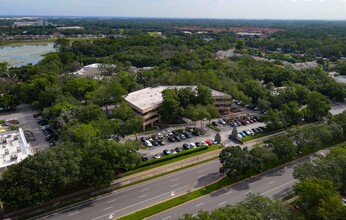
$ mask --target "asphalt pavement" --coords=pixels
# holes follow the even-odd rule
[[[209,184],[222,177],[222,176],[218,171],[221,165],[217,159],[213,161],[209,162],[193,167],[165,176],[151,180],[147,182],[123,189],[115,191],[111,193],[100,196],[96,198],[50,214],[38,219],[63,220],[67,219],[82,220],[98,220],[116,218],[170,199]]]
[[[294,184],[298,181],[293,176],[294,166],[303,161],[302,159],[297,162],[294,162],[278,169],[273,170],[247,180],[238,183],[207,195],[200,198],[173,208],[149,218],[151,220],[174,220],[183,217],[184,213],[195,215],[201,210],[205,211],[209,211],[226,206],[228,204],[235,204],[243,201],[247,194],[252,193],[259,194],[266,197],[278,199],[287,196],[292,192]]]

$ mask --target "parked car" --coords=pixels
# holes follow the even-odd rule
[[[158,141],[153,141],[152,144],[154,146],[158,146],[159,145]]]
[[[145,140],[144,144],[148,147],[152,147],[153,146],[151,142],[149,140]]]
[[[192,133],[193,135],[198,136],[201,134],[197,131],[195,129]]]
[[[170,150],[171,154],[176,154],[178,152],[174,149],[172,149]]]
[[[184,134],[186,138],[191,138],[192,137],[191,133],[184,131],[183,134]]]
[[[211,140],[214,145],[218,144],[218,143],[215,139],[211,139]]]
[[[183,151],[183,148],[179,147],[176,147],[175,150],[178,154],[180,152]]]
[[[163,146],[164,144],[165,146],[165,142],[163,140],[159,140],[158,143]]]
[[[184,145],[183,143],[183,149],[187,150],[191,148],[191,146],[190,145],[185,143]]]
[[[180,136],[181,140],[185,140],[186,138],[187,137],[183,134],[179,134],[179,138]]]
[[[144,162],[149,160],[147,156],[145,155],[142,156],[142,161]]]
[[[167,139],[171,142],[175,142],[176,141],[174,137],[170,137]]]
[[[141,137],[140,140],[144,143],[146,139],[144,138],[146,137]]]
[[[165,149],[163,152],[164,155],[170,155],[171,154],[171,150]]]
[[[213,145],[213,141],[212,140],[208,140],[204,142],[209,146]]]
[[[218,126],[217,122],[213,121],[211,124],[214,126]]]
[[[154,154],[153,157],[154,159],[158,159],[162,157],[161,156],[160,154]]]
[[[239,132],[239,133],[242,137],[246,137],[247,135],[243,132]]]
[[[190,143],[190,147],[193,148],[197,148],[197,145],[194,143]]]
[[[195,143],[196,147],[199,147],[203,145],[201,142],[197,142]]]
[[[223,125],[227,124],[223,119],[219,119],[219,121],[218,122]]]
[[[175,135],[177,136],[174,136],[174,139],[177,141],[181,141],[182,140],[180,136],[179,135]]]
[[[210,146],[204,141],[202,141],[200,142],[201,146]]]

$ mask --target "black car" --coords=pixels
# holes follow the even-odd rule
[[[158,143],[163,146],[164,144],[165,146],[165,142],[163,140],[159,140]]]
[[[180,136],[181,140],[185,140],[186,138],[187,137],[183,134],[179,134],[179,138]]]
[[[41,126],[44,126],[49,124],[50,123],[46,120],[41,120],[37,123]]]
[[[202,146],[203,144],[201,142],[197,142],[194,144],[198,147]]]
[[[218,126],[217,122],[213,121],[212,124],[214,126]]]
[[[142,156],[142,161],[144,162],[149,160],[147,156]]]
[[[154,141],[153,140],[152,145],[157,146],[159,145],[158,141]]]
[[[182,140],[180,136],[178,135],[177,135],[174,137],[176,141],[181,141]]]
[[[170,137],[167,139],[171,142],[175,142],[176,141],[174,137]]]
[[[183,132],[183,134],[184,134],[186,138],[191,138],[193,136],[188,132]]]
[[[197,131],[193,131],[192,134],[196,136],[199,136],[201,134]]]
[[[179,147],[176,147],[175,150],[178,154],[180,152],[183,151],[183,148]]]
[[[140,140],[144,143],[146,139],[143,137],[141,137]]]
[[[187,150],[190,149],[190,145],[185,143],[184,145],[183,143],[183,149]]]
[[[167,149],[166,148],[163,152],[164,155],[170,155],[171,153],[171,151]]]

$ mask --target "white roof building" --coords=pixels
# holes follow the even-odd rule
[[[0,169],[2,169],[14,164],[16,164],[20,162],[26,158],[30,155],[34,155],[30,146],[27,142],[23,131],[20,127],[18,131],[6,132],[0,133]]]
[[[112,67],[116,67],[116,65],[114,64],[107,64],[95,63],[83,67],[79,70],[75,72],[73,72],[73,74],[83,76],[97,76],[101,74],[102,74],[102,68],[101,70],[102,65]]]
[[[162,93],[165,89],[180,89],[188,87],[190,87],[193,91],[197,89],[197,86],[160,86],[156,87],[153,87],[155,88],[150,87],[130,93],[125,97],[125,100],[134,108],[138,111],[142,113],[147,112],[158,107],[159,107],[163,100]],[[212,96],[215,97],[231,96],[225,93],[214,90],[211,90]]]

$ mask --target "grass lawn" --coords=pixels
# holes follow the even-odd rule
[[[254,136],[247,136],[242,138],[241,140],[244,142],[246,142],[260,138],[273,134],[280,132],[281,130],[279,131],[271,131],[258,134]]]

